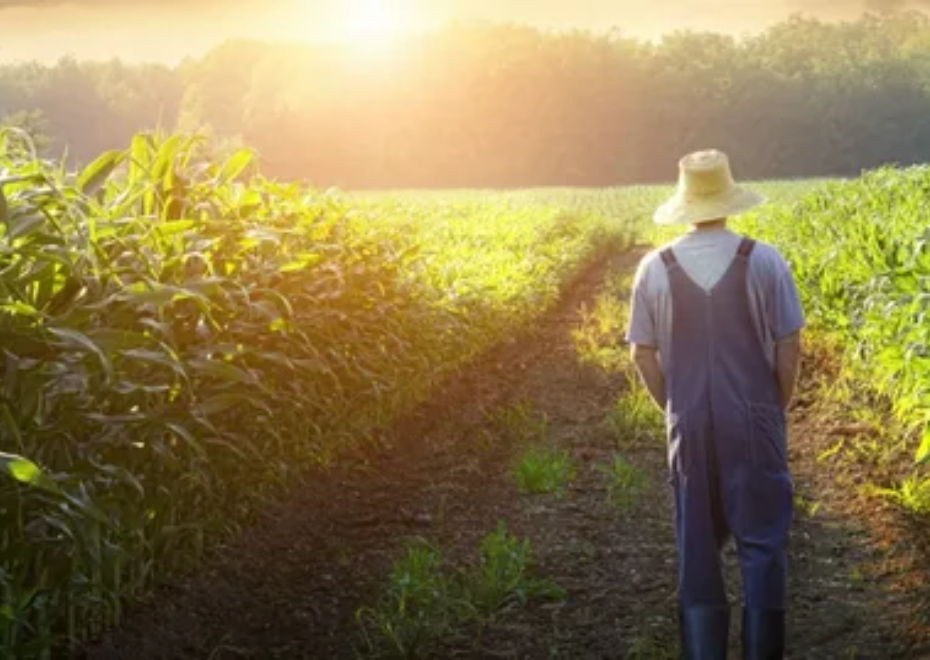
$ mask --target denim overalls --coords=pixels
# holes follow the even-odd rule
[[[728,606],[719,553],[729,534],[735,539],[743,574],[744,600],[744,633],[764,637],[783,637],[788,540],[793,511],[793,486],[787,459],[787,425],[774,368],[766,358],[750,314],[747,273],[755,242],[745,237],[726,273],[709,292],[698,286],[682,269],[670,247],[660,254],[668,273],[672,302],[672,337],[666,379],[670,473],[675,492],[677,541],[679,556],[679,599],[685,645],[693,648],[685,657],[725,657],[725,630],[721,630]],[[724,638],[723,655],[708,651],[709,638]],[[780,651],[750,653],[747,657],[781,657]],[[780,641],[756,639],[756,646],[784,644]]]

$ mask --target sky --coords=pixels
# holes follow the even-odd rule
[[[755,32],[796,12],[827,18],[853,18],[863,11],[909,7],[930,9],[930,0],[691,0],[0,0],[0,61],[39,59],[50,63],[67,54],[83,59],[119,58],[129,62],[156,61],[173,64],[188,56],[197,56],[230,37],[370,43],[408,32],[436,28],[452,20],[483,20],[516,22],[557,29],[572,28],[605,31],[615,27],[632,37],[655,38],[670,30],[685,28],[743,33]]]

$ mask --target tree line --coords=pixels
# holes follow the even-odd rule
[[[908,165],[930,159],[930,19],[916,11],[864,15],[858,21],[833,23],[795,16],[757,35],[740,38],[717,33],[677,31],[652,44],[624,36],[622,32],[544,31],[520,25],[459,24],[429,35],[414,36],[381,52],[355,47],[231,41],[175,67],[61,60],[52,67],[35,63],[0,66],[0,123],[19,125],[36,136],[44,152],[84,163],[104,150],[125,147],[136,132],[153,128],[211,134],[220,148],[244,144],[256,150],[266,175],[352,189],[404,187],[502,187],[559,185],[615,185],[669,181],[683,152],[712,145],[729,151],[740,179],[854,175],[885,163]]]

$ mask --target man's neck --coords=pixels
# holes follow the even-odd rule
[[[710,221],[693,224],[690,231],[695,232],[717,231],[727,228],[727,218]]]

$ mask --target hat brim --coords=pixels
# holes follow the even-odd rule
[[[691,224],[715,220],[742,214],[766,202],[766,198],[759,193],[737,186],[726,194],[708,198],[694,199],[688,200],[679,192],[659,207],[654,214],[654,223],[662,225]]]

